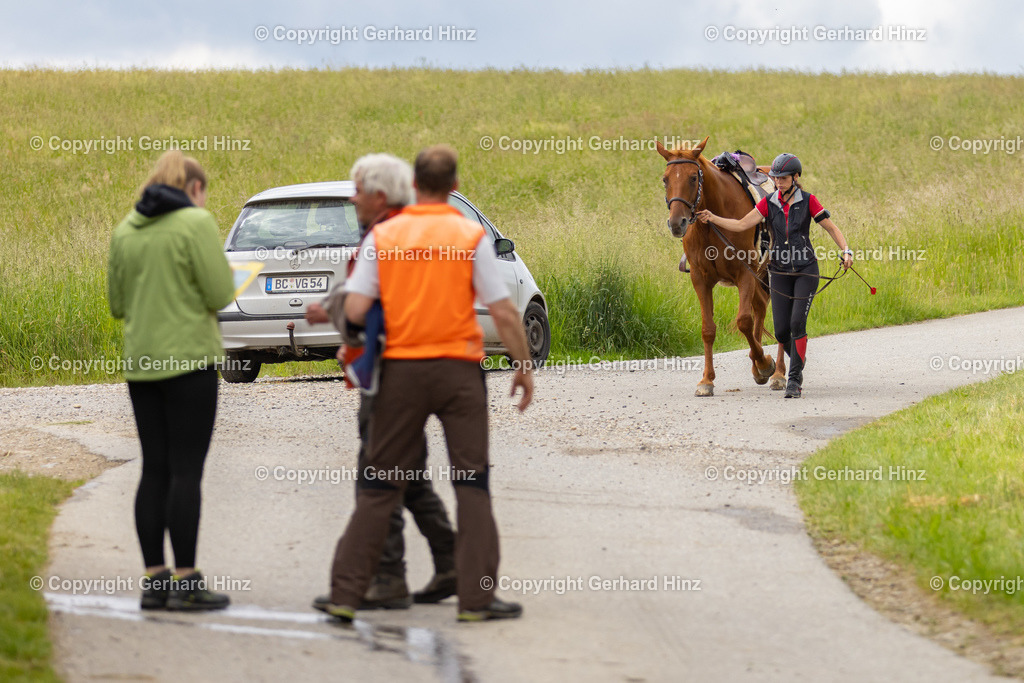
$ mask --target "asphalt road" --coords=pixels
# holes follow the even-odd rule
[[[791,401],[752,382],[745,350],[716,356],[716,396],[695,398],[700,363],[658,360],[635,368],[583,367],[550,369],[538,374],[535,404],[521,416],[509,404],[507,373],[489,372],[494,504],[502,539],[501,594],[525,605],[521,621],[457,625],[455,602],[391,612],[366,612],[353,630],[330,625],[307,607],[313,596],[326,591],[330,556],[352,506],[356,396],[334,381],[260,381],[253,385],[223,385],[217,427],[207,466],[198,564],[233,596],[228,612],[198,615],[140,614],[136,588],[141,561],[131,517],[139,450],[126,391],[121,384],[0,391],[0,417],[6,425],[38,429],[124,463],[81,487],[62,509],[53,529],[47,585],[58,665],[68,680],[214,680],[745,681],[973,681],[990,679],[986,669],[894,624],[864,605],[811,548],[790,484],[777,480],[830,438],[944,390],[993,375],[960,369],[968,361],[1018,358],[1024,309],[1011,309],[912,325],[811,339],[803,399]],[[410,583],[414,589],[430,578],[426,544],[413,527],[407,530]],[[436,424],[431,426],[431,471],[443,477],[444,444]],[[110,590],[88,595],[72,579],[107,580]],[[451,507],[451,485],[443,480],[437,487]],[[742,476],[763,476],[774,480],[751,484]]]

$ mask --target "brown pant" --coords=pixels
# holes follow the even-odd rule
[[[451,479],[455,487],[457,506],[456,562],[459,608],[465,610],[482,609],[493,600],[499,557],[498,533],[492,514],[488,482],[489,469],[486,389],[481,368],[476,362],[449,359],[385,360],[371,424],[370,451],[366,465],[374,471],[373,476],[361,476],[356,506],[345,532],[337,544],[332,570],[331,603],[357,607],[368,587],[380,559],[392,511],[400,501],[409,478],[420,476],[423,428],[430,414],[436,415],[444,428],[451,466],[449,470],[432,470],[435,479]]]

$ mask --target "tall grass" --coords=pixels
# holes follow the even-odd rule
[[[638,71],[590,73],[348,69],[316,72],[101,72],[0,71],[5,107],[0,110],[0,284],[0,385],[117,380],[101,370],[84,375],[50,368],[50,360],[117,358],[121,331],[105,310],[105,259],[111,228],[125,215],[158,150],[139,150],[141,138],[207,139],[210,150],[194,152],[211,174],[209,206],[225,234],[245,199],[268,186],[346,177],[353,160],[367,152],[385,150],[410,158],[425,145],[444,140],[460,150],[461,188],[515,243],[550,299],[555,356],[582,350],[629,356],[700,353],[699,308],[687,278],[676,270],[682,246],[668,234],[660,177],[664,161],[653,151],[602,151],[589,148],[590,139],[710,138],[708,152],[742,148],[766,163],[780,151],[797,152],[805,163],[804,185],[820,197],[854,248],[925,250],[923,261],[869,261],[857,267],[879,290],[873,298],[852,277],[831,287],[814,305],[810,335],[897,323],[1018,304],[1024,286],[1021,155],[930,151],[930,137],[995,138],[1016,135],[1024,89],[1022,78],[981,75],[808,75],[784,72]],[[49,149],[52,136],[62,139],[131,138],[132,151],[81,154]],[[583,139],[583,150],[526,154],[497,149],[502,135],[512,139]],[[718,349],[736,348],[743,342],[730,323],[736,309],[735,290],[716,288]],[[213,150],[215,135],[250,141],[248,151]],[[29,146],[35,134],[45,141],[39,152]],[[495,149],[481,149],[483,135],[495,140]],[[828,235],[815,228],[814,242],[824,245]],[[44,359],[42,371],[32,367],[33,357]]]

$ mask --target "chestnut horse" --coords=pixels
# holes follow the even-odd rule
[[[705,207],[718,216],[740,219],[752,210],[752,200],[736,179],[709,162],[701,154],[707,142],[706,138],[692,150],[667,150],[659,141],[656,148],[668,164],[663,176],[669,213],[668,225],[674,237],[681,238],[689,266],[691,281],[700,303],[705,362],[703,376],[697,387],[696,396],[712,396],[714,386],[713,347],[716,331],[713,315],[713,287],[720,283],[738,288],[739,298],[736,326],[749,342],[753,378],[758,385],[772,380],[772,388],[783,388],[785,381],[785,355],[780,344],[777,362],[765,354],[761,344],[769,296],[755,275],[758,266],[755,254],[755,228],[739,233],[721,231],[719,236],[709,224],[695,221],[695,213]]]

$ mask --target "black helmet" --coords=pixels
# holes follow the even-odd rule
[[[802,166],[800,161],[795,155],[788,153],[783,153],[776,157],[772,164],[769,176],[774,177],[789,176],[802,173]]]

